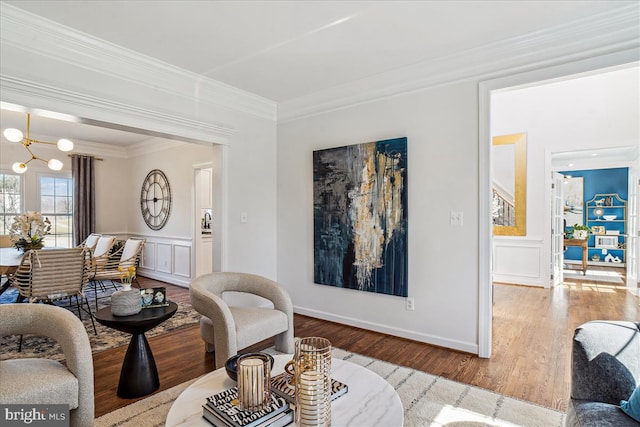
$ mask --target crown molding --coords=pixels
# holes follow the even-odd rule
[[[638,51],[640,57],[640,3],[634,2],[626,6],[601,14],[554,27],[471,49],[453,54],[421,61],[410,66],[397,69],[281,103],[278,107],[278,122],[282,123],[342,109],[361,104],[463,81],[488,79],[631,49]]]
[[[639,25],[640,3],[632,2],[627,6],[559,26],[448,55],[424,60],[412,65],[362,79],[278,104],[273,101],[182,69],[81,32],[7,4],[1,3],[0,29],[2,45],[30,52],[102,75],[107,80],[117,80],[161,92],[192,105],[211,106],[228,111],[237,112],[281,123],[456,82],[487,79],[630,49],[638,50],[640,45]],[[134,115],[161,117],[148,109],[138,108],[77,94],[70,96],[71,92],[24,81],[28,86],[21,91],[46,96],[63,96],[69,102],[83,105],[83,97],[91,107],[131,108]],[[192,129],[202,127],[204,138],[195,138],[203,141],[212,141],[212,135],[204,122],[192,121]],[[20,80],[3,73],[0,77],[4,96],[9,90],[18,91],[16,87],[5,89],[7,82]],[[234,133],[214,126],[213,134],[224,137]],[[189,126],[186,120],[168,114],[166,120],[182,122],[182,126]]]
[[[94,119],[85,121],[90,124],[104,125],[134,132],[138,132],[171,139],[179,139],[187,141],[202,141],[223,144],[229,144],[229,138],[236,133],[235,129],[226,126],[193,120],[178,116],[87,95],[1,74],[0,75],[0,85],[3,101],[25,106],[37,105],[41,108],[64,113],[72,112],[77,117]],[[150,123],[154,124],[152,133],[149,129]]]
[[[146,156],[152,153],[160,152],[171,148],[183,146],[188,143],[177,141],[173,141],[157,137],[152,137],[147,140],[128,146],[117,146],[87,141],[82,141],[74,140],[75,148],[71,154],[77,153],[89,153],[93,156],[109,158],[119,158],[124,159],[139,156]]]
[[[74,139],[74,150],[68,154],[70,155],[75,154],[82,154],[86,153],[92,156],[99,157],[124,159],[130,157],[127,148],[122,146],[117,146],[108,144],[104,144],[88,141]]]
[[[191,102],[197,105],[209,105],[229,111],[238,112],[270,120],[276,120],[277,107],[275,102],[254,94],[177,67],[79,31],[5,3],[1,3],[2,11],[0,18],[1,37],[2,45],[12,47],[79,67],[105,77],[144,86]]]
[[[176,141],[172,141],[160,138],[149,138],[151,139],[133,145],[127,149],[127,157],[142,156],[146,156],[151,153],[158,152],[173,148],[182,146],[186,144],[185,142]]]

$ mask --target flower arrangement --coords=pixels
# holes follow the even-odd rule
[[[131,289],[132,282],[136,276],[136,267],[132,266],[125,268],[119,265],[118,270],[120,273],[120,280],[123,285],[123,289],[127,290]]]
[[[23,214],[15,216],[9,231],[10,238],[16,248],[24,250],[34,249],[38,249],[44,246],[43,242],[45,237],[51,231],[51,224],[48,218],[42,216],[41,212],[29,211]]]

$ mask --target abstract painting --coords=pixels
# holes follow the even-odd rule
[[[314,281],[318,284],[405,297],[408,293],[407,273],[408,269],[407,248],[407,137],[398,138],[314,151],[313,156],[314,242]]]

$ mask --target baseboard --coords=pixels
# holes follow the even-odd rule
[[[156,272],[148,270],[143,270],[141,267],[138,271],[140,277],[144,277],[152,279],[157,280],[181,287],[188,288],[190,284],[190,279],[186,279],[180,278],[170,275]]]
[[[452,349],[474,354],[478,354],[478,344],[448,339],[443,337],[426,334],[418,333],[414,331],[391,327],[373,322],[362,321],[362,320],[344,316],[338,316],[334,314],[298,306],[294,306],[294,313],[324,320],[373,331],[424,343]]]

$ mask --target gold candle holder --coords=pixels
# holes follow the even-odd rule
[[[294,357],[295,375],[295,386],[296,422],[299,427],[320,426],[331,426],[331,344],[329,340],[319,337],[307,337],[296,341]]]
[[[239,358],[237,363],[238,395],[239,406],[241,410],[258,411],[266,408],[270,404],[271,386],[271,369],[270,360],[266,357],[252,355]]]

